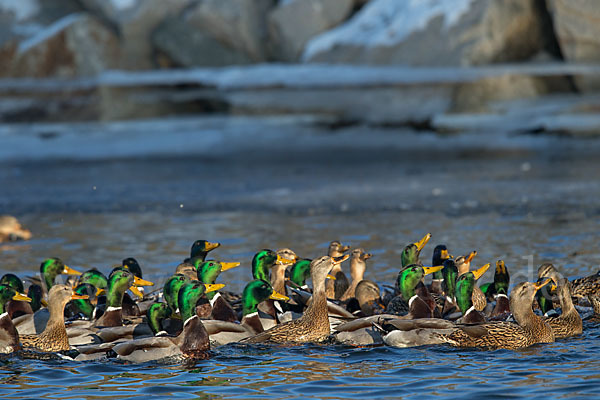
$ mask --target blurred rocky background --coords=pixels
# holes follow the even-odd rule
[[[409,127],[443,132],[468,131],[548,132],[573,135],[593,135],[600,132],[600,5],[594,0],[0,0],[0,119],[4,124],[110,121],[177,116],[220,115],[253,116],[309,115],[312,121],[332,128],[356,124]],[[60,133],[60,125],[39,131],[48,137]]]

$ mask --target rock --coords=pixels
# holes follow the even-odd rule
[[[119,44],[116,35],[93,17],[82,13],[76,13],[64,17],[29,39],[20,42],[16,50],[10,70],[10,74],[15,77],[62,77],[91,76],[109,68],[115,68],[119,60]]]
[[[428,65],[477,65],[496,62],[506,62],[524,60],[544,48],[543,29],[537,0],[458,0],[454,1],[432,0],[399,1],[393,0],[371,0],[348,22],[310,40],[302,57],[304,61],[315,62]]]
[[[219,42],[223,46],[243,54],[247,58],[256,62],[261,62],[267,60],[267,50],[265,44],[267,40],[266,16],[274,4],[274,0],[205,0],[185,14],[185,20],[193,29],[197,30]]]
[[[290,0],[279,4],[269,15],[269,26],[271,46],[276,59],[287,61],[298,61],[307,42],[313,37],[336,26],[345,20],[353,10],[354,0]]]
[[[179,15],[185,7],[191,4],[192,0],[145,0],[140,2],[128,13],[120,17],[117,22],[122,39],[123,55],[120,65],[122,69],[132,70],[141,69],[149,69],[156,66],[154,59],[154,52],[151,39],[153,31],[167,18]]]
[[[241,64],[250,64],[252,61],[248,56],[229,47],[220,42],[211,36],[199,30],[193,29],[187,22],[183,22],[178,18],[169,18],[153,33],[152,40],[155,48],[168,58],[170,63],[177,67],[218,66]]]
[[[594,0],[548,0],[548,7],[553,17],[555,33],[564,58],[570,62],[600,62],[600,10],[598,1]],[[592,91],[600,89],[600,78],[595,78],[584,77],[576,79],[576,84],[581,91]]]

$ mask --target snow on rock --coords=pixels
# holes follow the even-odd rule
[[[309,59],[319,53],[326,52],[336,46],[342,44],[374,46],[391,46],[403,40],[410,34],[415,31],[424,29],[433,17],[442,16],[446,28],[456,23],[461,15],[468,10],[472,0],[408,0],[404,1],[390,0],[373,0],[366,4],[363,10],[349,22],[318,37],[309,43],[304,54],[304,59]]]
[[[336,62],[382,64],[439,65],[468,65],[502,61],[512,61],[524,59],[539,51],[543,44],[541,37],[542,24],[536,0],[371,0],[348,22],[311,40],[306,47],[302,59],[309,62]]]

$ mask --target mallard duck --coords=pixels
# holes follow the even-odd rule
[[[230,322],[215,320],[205,320],[203,322],[210,336],[211,343],[218,345],[222,345],[233,342],[237,342],[245,338],[255,335],[264,331],[261,321],[258,315],[258,305],[262,302],[268,299],[287,301],[287,297],[276,292],[272,288],[268,283],[260,280],[253,280],[246,285],[242,294],[242,318],[241,323]]]
[[[547,280],[540,284],[527,282],[521,283],[514,288],[510,296],[510,306],[516,323],[502,321],[471,325],[459,325],[452,333],[439,336],[442,340],[454,346],[461,347],[473,347],[514,349],[528,347],[537,343],[548,343],[554,341],[554,335],[550,326],[542,319],[534,314],[531,307],[536,291],[551,280]]]
[[[468,254],[469,255],[457,257],[455,261],[458,271],[458,277],[470,271],[471,261],[472,263],[473,258],[477,255],[477,251],[473,251]],[[487,305],[487,300],[485,295],[479,287],[475,285],[473,292],[473,302],[475,306],[478,311],[483,311]]]
[[[236,314],[230,304],[223,298],[219,292],[212,291],[205,294],[209,302],[207,305],[209,310],[207,317],[217,320],[228,321],[232,322],[237,320]],[[221,262],[212,260],[202,262],[197,264],[197,277],[200,282],[207,284],[215,284],[215,282],[220,273],[236,267],[241,264],[238,262]],[[200,318],[204,316],[199,314]]]
[[[416,242],[408,245],[404,248],[401,254],[401,263],[403,268],[413,264],[422,264],[420,260],[420,254],[423,249],[432,237],[431,233],[427,233],[423,238]]]
[[[503,260],[498,260],[496,263],[493,286],[493,292],[492,296],[496,303],[490,315],[490,317],[494,318],[508,315],[510,312],[510,307],[509,300],[507,295],[510,282],[510,276],[507,268]],[[547,287],[546,285],[536,292],[536,296]]]
[[[436,308],[435,302],[422,282],[423,278],[427,275],[435,272],[441,270],[444,266],[428,267],[424,267],[418,264],[413,264],[405,268],[398,274],[397,283],[400,294],[390,301],[387,306],[385,312],[388,314],[392,314],[404,316],[408,319],[421,318],[428,318],[432,317]]]
[[[475,271],[470,271],[460,276],[456,283],[456,290],[455,294],[456,302],[463,316],[458,322],[467,324],[482,323],[486,321],[484,315],[475,306],[473,302],[473,292],[476,286],[476,282],[487,269],[490,264],[489,264]]]
[[[288,248],[278,249],[277,252],[278,258],[289,260],[292,262],[288,262],[284,263],[280,261],[277,261],[271,270],[271,284],[275,292],[282,294],[286,294],[285,281],[286,271],[288,267],[296,263],[299,259],[299,258],[294,251]]]
[[[190,253],[190,257],[185,259],[184,263],[194,264],[196,260],[205,261],[206,258],[209,252],[221,246],[221,244],[217,242],[209,242],[205,240],[196,240],[191,247]]]
[[[47,307],[47,302],[43,298],[43,290],[41,286],[36,284],[31,284],[28,289],[27,293],[27,297],[30,297],[31,299],[30,305],[34,313],[38,311],[42,306]]]
[[[293,264],[294,261],[286,258],[269,249],[264,249],[255,254],[252,260],[252,275],[254,279],[259,279],[271,284],[271,281],[269,273],[270,270],[277,262],[285,265],[289,264]],[[263,327],[266,329],[270,328],[278,323],[277,311],[273,300],[267,300],[269,301],[262,302],[259,307],[259,314]]]
[[[72,288],[66,285],[53,285],[49,292],[49,305],[50,317],[44,331],[38,335],[20,335],[20,341],[23,348],[32,348],[39,351],[46,352],[56,352],[69,350],[69,340],[66,329],[64,319],[64,309],[69,300],[86,299],[88,295],[80,295],[73,292]]]
[[[384,331],[389,332],[384,338],[386,344],[398,347],[409,347],[414,346],[446,343],[456,347],[504,348],[509,349],[515,349],[527,347],[537,343],[546,343],[554,341],[554,335],[549,325],[533,313],[531,306],[536,291],[551,280],[547,280],[541,284],[525,282],[516,286],[510,296],[511,307],[516,323],[500,321],[470,324],[456,324],[450,321],[438,319],[424,319],[406,321],[398,320],[393,320],[387,325],[385,320],[378,324]],[[468,302],[468,296],[461,296],[461,298]],[[465,276],[462,281],[468,280]],[[481,317],[476,315],[477,319]]]
[[[225,286],[221,284],[207,285],[197,281],[191,281],[184,284],[179,293],[179,304],[182,317],[184,321],[182,333],[175,337],[162,335],[123,342],[117,344],[112,347],[112,351],[121,359],[133,362],[143,362],[167,358],[172,359],[198,359],[207,358],[210,347],[209,335],[200,319],[195,313],[196,303],[206,290],[212,290]]]
[[[15,217],[8,215],[0,215],[0,242],[23,240],[29,240],[32,236],[31,232],[27,229],[23,228],[19,221]]]
[[[154,283],[139,278],[129,271],[125,269],[117,269],[108,277],[107,301],[106,308],[101,317],[96,320],[95,325],[98,327],[108,327],[121,326],[123,322],[122,316],[123,300],[126,290],[133,286],[152,286]]]
[[[446,316],[457,309],[455,298],[456,283],[458,276],[458,269],[454,259],[448,259],[443,262],[442,274],[443,278],[442,287],[444,295],[444,299],[438,305],[442,310],[441,315]]]
[[[100,294],[104,293],[105,289],[100,289],[88,283],[81,283],[73,289],[75,294],[82,295],[87,295],[89,298],[73,300],[66,306],[71,309],[71,314],[75,315],[80,313],[85,319],[90,320],[94,319],[96,306],[91,301],[95,301]]]
[[[0,353],[11,353],[20,349],[21,348],[17,331],[7,311],[6,312],[7,304],[11,301],[30,301],[31,299],[21,293],[17,292],[14,288],[5,284],[0,284]]]
[[[40,273],[42,282],[45,286],[46,291],[49,291],[54,284],[55,279],[59,274],[76,275],[81,275],[81,272],[75,270],[67,266],[63,263],[61,259],[57,258],[48,258],[41,263],[40,268]]]
[[[33,314],[33,310],[29,302],[12,300],[9,300],[6,305],[6,309],[11,319],[27,314]],[[8,273],[0,278],[0,284],[4,284],[13,288],[19,293],[24,293],[24,288],[22,280],[18,277],[12,273]]]
[[[346,291],[341,297],[340,300],[344,301],[356,296],[355,295],[355,291],[357,286],[364,278],[364,274],[366,270],[366,260],[372,257],[372,254],[366,252],[361,248],[356,248],[351,252],[350,261],[350,269],[352,281],[349,287]]]
[[[552,329],[556,339],[561,339],[582,334],[582,320],[578,312],[575,308],[572,301],[570,282],[566,279],[561,277],[553,266],[544,265],[538,269],[540,279],[550,278],[556,286],[556,290],[561,306],[561,315],[556,317],[549,317],[545,319]],[[547,299],[550,303],[552,299]]]
[[[298,319],[283,324],[277,325],[270,329],[255,336],[245,339],[244,342],[249,343],[267,342],[286,343],[295,343],[318,342],[325,340],[330,335],[330,326],[327,308],[327,298],[325,290],[325,282],[326,278],[333,266],[339,264],[348,258],[348,254],[343,256],[334,258],[327,256],[321,257],[311,262],[311,276],[313,284],[313,292],[312,301],[302,316]]]
[[[436,266],[443,265],[444,261],[453,257],[449,253],[446,245],[440,244],[442,245],[437,245],[434,249],[432,259],[432,266]],[[443,275],[441,270],[434,273],[432,277],[432,281],[429,289],[431,293],[442,295],[443,293],[442,283],[443,281]]]
[[[572,296],[581,298],[585,298],[589,296],[596,296],[600,295],[600,270],[598,273],[585,277],[576,279],[571,282],[572,291],[571,292]]]
[[[176,273],[169,278],[165,283],[163,289],[163,297],[167,304],[173,311],[173,313],[179,313],[178,295],[180,290],[183,285],[191,280],[188,276],[180,273]]]
[[[313,261],[310,259],[298,259],[292,266],[290,270],[290,274],[289,279],[294,286],[303,290],[308,290],[308,285],[306,284],[306,280],[310,275],[310,263]]]
[[[357,286],[355,292],[355,298],[358,304],[359,309],[361,313],[360,317],[366,316],[370,316],[376,313],[381,314],[385,309],[384,305],[382,304],[381,295],[379,287],[375,282],[368,280],[362,280]]]
[[[339,299],[345,293],[349,286],[349,282],[340,265],[335,265],[330,274],[334,278],[326,282],[326,290],[327,298],[334,299]],[[344,253],[350,249],[350,245],[343,245],[338,241],[332,241],[328,248],[328,257],[340,257],[344,255]]]

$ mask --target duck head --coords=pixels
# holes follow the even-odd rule
[[[165,303],[153,303],[148,309],[146,315],[148,324],[152,331],[154,335],[159,335],[165,332],[162,325],[163,320],[172,317],[173,311],[169,305]]]
[[[217,278],[222,271],[225,271],[239,266],[241,264],[238,262],[222,262],[214,260],[204,261],[205,262],[198,261],[196,265],[197,265],[197,277],[200,282],[210,284],[214,284]],[[207,297],[210,301],[216,293],[215,291],[207,293]]]
[[[179,312],[180,308],[178,302],[179,291],[184,284],[190,281],[190,280],[186,275],[182,274],[173,274],[165,283],[163,289],[163,296],[168,305],[173,311],[174,313]]]
[[[311,259],[298,259],[292,266],[290,272],[290,279],[292,282],[300,287],[306,287],[306,280],[310,275],[310,267]]]
[[[408,302],[416,293],[415,289],[425,276],[440,270],[444,267],[440,266],[430,267],[424,267],[418,264],[412,264],[400,271],[397,280],[398,288],[404,300]]]
[[[180,311],[184,324],[192,317],[196,315],[196,305],[203,294],[218,290],[225,286],[224,284],[205,284],[196,280],[192,280],[183,284],[178,293],[178,303]]]
[[[267,282],[260,280],[253,280],[246,285],[242,294],[242,312],[244,317],[258,311],[258,305],[268,299],[286,301],[290,298],[274,291],[272,287]]]
[[[81,272],[75,270],[67,266],[63,263],[61,259],[57,258],[48,258],[41,263],[40,268],[40,272],[42,279],[46,286],[46,290],[50,290],[54,283],[55,278],[60,274],[75,275],[81,275]]]
[[[435,247],[433,252],[432,261],[432,266],[444,265],[443,264],[445,260],[453,258],[452,255],[450,255],[446,245],[440,244]],[[437,279],[439,280],[443,279],[442,271],[438,271],[433,274],[433,279]]]
[[[402,267],[405,268],[410,265],[415,264],[420,264],[419,256],[422,250],[431,238],[431,233],[427,233],[422,239],[414,243],[407,245],[402,252],[401,257]]]
[[[6,311],[5,308],[7,302],[11,300],[20,301],[25,301],[30,302],[32,299],[17,291],[13,288],[5,284],[0,284],[0,314],[2,314]]]
[[[344,255],[344,253],[350,249],[350,245],[342,245],[339,241],[335,240],[335,241],[330,242],[328,249],[328,256],[333,257],[340,257]]]
[[[190,259],[194,259],[198,258],[204,261],[208,253],[209,252],[221,246],[221,244],[217,242],[211,242],[204,240],[196,240],[192,245],[190,252]]]
[[[455,262],[458,269],[458,274],[459,276],[467,272],[469,272],[471,262],[476,255],[477,255],[477,251],[473,251],[468,254],[464,256],[460,256],[455,259]]]
[[[273,267],[276,263],[280,263],[284,265],[289,265],[293,264],[295,260],[289,259],[279,255],[272,250],[264,249],[255,254],[252,261],[252,270],[253,278],[256,279],[263,280],[269,283],[271,282],[269,276],[269,269]]]

